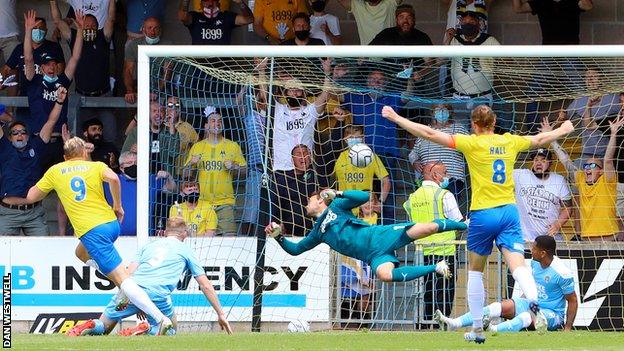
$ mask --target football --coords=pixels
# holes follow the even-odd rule
[[[292,320],[288,325],[288,332],[294,333],[297,332],[308,332],[310,331],[310,327],[308,322],[307,321],[299,320]]]
[[[348,154],[351,164],[356,167],[361,168],[367,167],[373,160],[373,152],[371,148],[367,145],[363,143],[359,143],[352,146],[351,147]]]

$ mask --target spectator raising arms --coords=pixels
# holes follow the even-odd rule
[[[219,0],[201,0],[202,12],[188,11],[189,0],[182,0],[178,15],[179,20],[187,27],[190,33],[193,45],[229,45],[231,42],[232,32],[235,27],[249,24],[253,22],[253,13],[243,0],[232,0],[239,4],[243,13],[239,14],[229,11],[220,9],[220,4]]]

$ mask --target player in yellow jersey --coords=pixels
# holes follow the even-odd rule
[[[389,106],[382,108],[382,115],[414,135],[462,152],[466,158],[471,177],[472,189],[472,199],[467,241],[469,268],[467,289],[468,305],[474,321],[472,331],[465,334],[466,341],[485,342],[482,319],[484,298],[483,271],[494,241],[502,254],[514,278],[519,284],[526,297],[531,302],[531,309],[538,318],[535,322],[536,328],[545,327],[545,319],[539,317],[536,301],[538,296],[535,282],[524,262],[524,245],[514,193],[513,170],[517,154],[533,147],[547,145],[553,141],[572,132],[574,128],[570,121],[566,121],[557,129],[532,136],[519,136],[508,133],[501,135],[493,133],[497,115],[487,105],[479,105],[472,111],[471,118],[472,135],[451,135],[424,125],[412,122],[399,115]]]
[[[52,190],[56,191],[65,209],[80,242],[76,249],[76,256],[90,266],[98,269],[117,285],[130,302],[155,319],[160,325],[160,333],[163,334],[172,328],[172,322],[154,304],[143,289],[129,276],[120,256],[113,244],[120,232],[119,222],[123,220],[124,212],[121,204],[120,183],[118,176],[102,162],[88,161],[88,154],[85,141],[75,136],[64,143],[64,155],[65,161],[57,164],[48,169],[39,182],[30,188],[24,204],[40,201]],[[103,182],[108,182],[113,200],[113,208],[109,206],[103,193]]]

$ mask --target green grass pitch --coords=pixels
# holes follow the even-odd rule
[[[478,345],[463,341],[463,332],[337,332],[289,333],[238,333],[230,336],[220,333],[182,334],[171,337],[151,337],[147,336],[129,337],[109,336],[69,338],[63,335],[35,335],[23,334],[13,335],[13,349],[18,350],[140,350],[144,351],[169,350],[267,350],[275,351],[292,350],[477,350],[595,350],[603,351],[614,350],[624,350],[624,332],[590,332],[584,331],[567,333],[561,332],[546,333],[541,335],[534,332],[524,332],[508,334],[489,335],[485,344]]]

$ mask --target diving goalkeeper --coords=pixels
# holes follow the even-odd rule
[[[369,201],[369,193],[357,190],[351,190],[342,192],[331,189],[325,189],[311,194],[306,207],[307,214],[317,219],[312,229],[307,236],[297,243],[292,242],[284,238],[281,234],[281,226],[274,222],[269,224],[265,229],[265,233],[274,237],[283,249],[291,255],[298,255],[315,247],[321,243],[325,243],[337,252],[363,261],[369,264],[377,278],[386,282],[403,282],[412,280],[433,272],[440,274],[446,278],[450,277],[450,271],[447,263],[443,260],[434,265],[397,267],[399,262],[394,251],[405,246],[414,241],[438,232],[467,229],[467,224],[448,219],[437,219],[429,223],[404,223],[392,225],[371,225],[354,216],[351,210]]]

